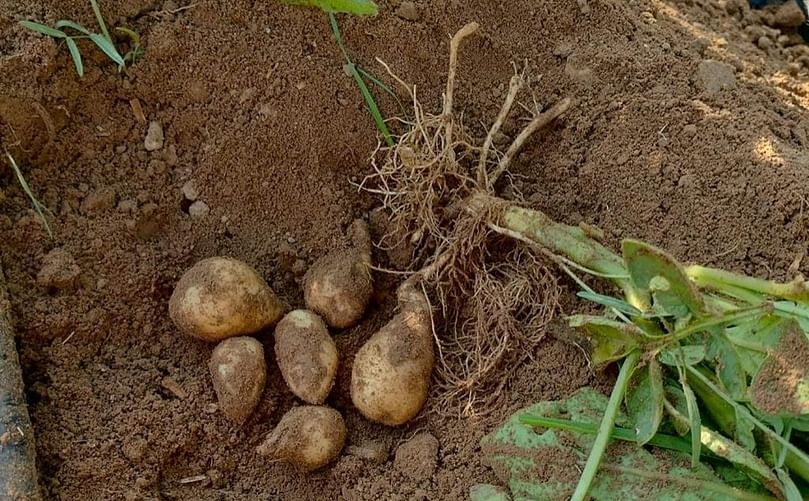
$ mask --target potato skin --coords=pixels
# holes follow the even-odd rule
[[[343,251],[336,251],[328,254],[321,258],[309,269],[304,277],[304,297],[307,308],[320,315],[329,326],[340,329],[352,327],[362,318],[373,290],[369,254],[361,250],[354,249]]]
[[[350,390],[353,403],[366,418],[390,426],[397,426],[405,423],[417,415],[426,401],[434,362],[433,340],[429,307],[422,292],[407,284],[399,289],[399,303],[402,310],[387,324],[372,336],[358,352],[353,364]]]
[[[284,415],[277,426],[257,449],[257,453],[271,458],[284,460],[307,472],[323,467],[338,456],[345,445],[346,429],[342,415],[334,409],[323,406],[301,406],[292,409]]]
[[[323,320],[316,314],[307,310],[294,310],[286,315],[274,329],[276,359],[283,378],[293,393],[299,398],[310,404],[319,405],[325,401],[334,384],[338,365],[338,354],[336,346]]]
[[[169,302],[169,315],[179,329],[186,334],[210,342],[220,341],[230,337],[255,333],[276,324],[283,314],[285,307],[259,274],[247,264],[229,257],[213,257],[199,261],[183,275],[176,285]]]
[[[253,411],[260,400],[266,383],[267,370],[263,346],[259,341],[250,337],[233,337],[220,342],[213,351],[209,365],[209,369],[220,408],[227,418],[238,424],[243,424]]]

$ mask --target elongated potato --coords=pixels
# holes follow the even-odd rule
[[[209,365],[209,369],[221,411],[232,421],[242,425],[253,411],[260,400],[265,387],[267,370],[263,346],[259,341],[250,337],[233,337],[220,342],[213,351]]]
[[[307,472],[315,470],[327,464],[337,457],[345,444],[346,430],[344,420],[339,412],[331,408],[323,406],[300,406],[292,409],[286,413],[273,431],[257,449],[258,454],[288,462]]]
[[[400,312],[388,323],[371,337],[356,355],[352,371],[350,391],[353,403],[364,416],[371,420],[391,426],[397,426],[405,423],[417,415],[426,401],[434,363],[433,340],[429,305],[422,291],[409,281],[401,285],[398,292]]]
[[[373,290],[371,271],[371,245],[367,225],[364,221],[358,220],[351,227],[354,244],[352,249],[331,252],[320,259],[310,268],[304,277],[304,297],[307,308],[321,316],[329,326],[340,329],[354,326],[363,316]]]
[[[285,316],[277,325],[274,333],[276,358],[283,378],[293,393],[307,403],[318,405],[323,403],[334,385],[338,364],[338,352],[323,320],[316,314],[307,310],[294,310]]]
[[[200,260],[180,278],[169,301],[169,314],[174,323],[182,332],[206,341],[216,342],[234,336],[252,334],[276,324],[284,312],[285,307],[264,280],[252,267],[236,259],[225,257],[214,257]]]

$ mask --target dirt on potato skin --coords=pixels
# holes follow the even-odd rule
[[[224,254],[249,262],[293,307],[302,307],[301,270],[333,248],[346,246],[345,229],[375,204],[352,185],[370,171],[367,159],[376,145],[376,132],[353,81],[342,72],[342,61],[323,14],[264,1],[197,2],[133,0],[101,3],[110,25],[127,25],[142,32],[147,56],[123,76],[90,46],[82,44],[87,75],[79,81],[63,47],[18,27],[19,19],[73,19],[93,27],[93,14],[85,0],[0,0],[0,142],[16,156],[38,197],[53,211],[54,241],[49,240],[8,169],[0,170],[0,258],[7,273],[37,441],[43,485],[50,499],[317,499],[328,497],[352,500],[466,499],[470,484],[496,480],[480,455],[479,438],[516,409],[540,399],[554,399],[606,377],[594,378],[578,350],[549,338],[537,348],[533,362],[521,368],[492,415],[458,421],[426,411],[407,427],[390,429],[367,422],[352,407],[348,393],[352,355],[393,313],[394,278],[377,276],[376,296],[362,325],[335,336],[342,359],[337,384],[328,402],[346,417],[349,445],[378,439],[393,451],[417,430],[428,430],[440,440],[439,464],[431,479],[415,482],[391,466],[394,454],[381,465],[347,453],[326,469],[307,476],[257,456],[254,449],[295,402],[270,356],[265,396],[244,427],[233,426],[210,405],[216,401],[206,368],[212,346],[181,336],[168,319],[167,302],[176,281],[197,259]],[[377,19],[339,18],[355,60],[383,77],[373,58],[382,57],[438,111],[445,80],[449,36],[468,21],[479,21],[483,31],[462,47],[456,107],[481,136],[499,109],[515,63],[527,63],[538,105],[547,105],[569,95],[577,104],[564,120],[531,141],[514,166],[513,182],[504,184],[506,197],[518,191],[534,206],[565,222],[596,224],[605,230],[608,246],[629,235],[666,247],[678,257],[777,279],[808,268],[799,258],[806,250],[808,95],[805,46],[756,46],[769,16],[747,10],[745,1],[590,1],[585,15],[575,0],[552,1],[417,1],[418,20],[397,18],[398,1],[381,2]],[[75,290],[48,290],[35,282],[46,254],[56,247],[69,253],[81,270]],[[732,66],[737,87],[715,93],[701,91],[694,81],[700,63],[709,58]],[[143,147],[147,124],[137,122],[129,102],[138,98],[148,121],[159,120],[167,136],[163,148],[150,154]],[[180,188],[192,178],[211,213],[192,220]],[[397,103],[383,95],[379,100],[385,115],[399,114]],[[522,123],[513,118],[503,129],[512,138]],[[270,332],[258,337],[272,354]],[[203,481],[183,484],[179,480],[205,474]]]

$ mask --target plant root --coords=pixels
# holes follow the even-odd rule
[[[459,45],[479,29],[477,23],[470,23],[457,32],[451,41],[447,84],[441,115],[427,113],[418,99],[416,89],[402,81],[384,62],[380,61],[391,76],[409,94],[415,115],[411,121],[401,121],[407,130],[392,147],[379,148],[372,158],[373,173],[362,181],[360,189],[377,195],[390,216],[392,230],[377,245],[389,249],[407,242],[415,249],[409,280],[419,280],[435,308],[433,320],[438,358],[432,408],[445,415],[467,416],[484,414],[493,408],[514,371],[532,355],[548,324],[558,309],[559,287],[546,265],[548,259],[528,245],[500,235],[491,228],[502,216],[507,204],[495,196],[495,185],[508,170],[510,162],[533,134],[567,112],[573,103],[564,98],[542,114],[536,109],[534,116],[505,152],[496,151],[494,140],[527,83],[525,75],[516,73],[511,79],[505,101],[482,145],[478,146],[453,110]]]

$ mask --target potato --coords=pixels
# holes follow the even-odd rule
[[[206,341],[216,342],[234,336],[252,334],[276,324],[286,308],[258,273],[250,266],[236,259],[225,257],[211,257],[198,262],[180,278],[169,301],[169,315],[179,329],[187,334]]]
[[[434,361],[432,326],[429,305],[422,291],[410,280],[399,287],[398,298],[401,311],[379,331],[375,333],[357,353],[352,370],[350,390],[352,401],[359,411],[370,420],[391,426],[401,425],[416,416],[426,402]]]
[[[344,421],[339,411],[323,406],[300,406],[292,409],[286,413],[273,431],[257,449],[259,454],[275,459],[286,461],[307,472],[323,467],[337,457],[345,444],[346,430]]]
[[[318,405],[323,403],[334,385],[338,362],[337,348],[322,319],[316,314],[306,310],[294,310],[285,316],[277,325],[275,331],[275,355],[283,378],[293,393],[298,397],[308,403]]]
[[[315,262],[304,277],[304,297],[307,308],[320,315],[329,326],[340,329],[352,327],[362,318],[373,290],[371,272],[371,246],[367,223],[357,220],[352,227],[355,248],[348,250],[331,252]]]
[[[253,411],[260,400],[266,383],[267,370],[264,353],[263,345],[255,339],[250,337],[233,337],[220,342],[213,351],[209,365],[210,372],[220,408],[226,417],[237,424],[243,424]]]

